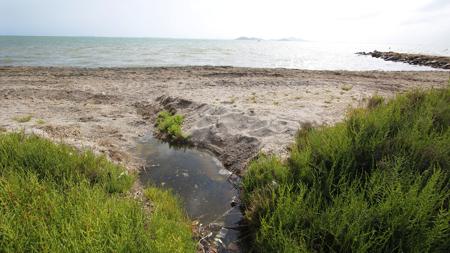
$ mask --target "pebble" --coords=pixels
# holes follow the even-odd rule
[[[211,229],[214,230],[220,230],[222,228],[223,224],[217,223],[211,223],[207,226]]]
[[[234,207],[238,205],[239,204],[239,200],[237,196],[233,196],[231,201],[230,203],[231,207]]]
[[[234,242],[230,243],[227,247],[227,250],[230,252],[239,252],[239,246],[235,243]]]

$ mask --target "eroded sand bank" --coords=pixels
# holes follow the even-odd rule
[[[192,143],[214,152],[228,168],[239,173],[250,159],[260,151],[285,154],[295,132],[302,123],[309,122],[317,125],[334,123],[342,119],[349,107],[361,105],[367,97],[376,94],[389,97],[399,92],[415,88],[428,88],[448,85],[449,72],[381,72],[317,71],[278,69],[257,69],[222,67],[127,68],[97,69],[21,67],[1,67],[0,72],[0,129],[33,132],[78,146],[90,147],[109,156],[113,160],[124,163],[131,169],[137,169],[140,163],[129,151],[135,144],[135,139],[153,130],[153,118],[160,109],[169,109],[186,115],[184,130],[191,136]],[[20,123],[16,117],[32,115],[31,121]]]

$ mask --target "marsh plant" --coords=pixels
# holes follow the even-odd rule
[[[32,119],[32,115],[24,115],[22,116],[17,116],[13,118],[13,120],[19,123],[24,123],[28,122]]]
[[[353,87],[353,85],[349,84],[345,84],[341,86],[341,89],[344,91],[350,91]]]
[[[170,141],[181,142],[185,141],[189,137],[183,133],[182,129],[182,125],[184,120],[184,116],[177,114],[172,114],[168,111],[164,110],[157,115],[156,124],[155,124],[160,134],[164,135],[164,137]]]
[[[345,121],[332,127],[304,128],[298,132],[288,160],[283,161],[273,156],[262,155],[251,163],[243,180],[245,215],[250,227],[248,233],[252,239],[254,252],[447,252],[450,248],[450,214],[449,210],[450,188],[450,88],[426,91],[416,91],[401,95],[387,102],[377,97],[369,100],[368,109],[357,109],[349,112]]]
[[[128,192],[134,181],[134,176],[126,172],[124,168],[108,161],[105,157],[97,156],[89,151],[81,151],[65,145],[59,144],[34,136],[27,136],[20,133],[0,134],[0,252],[184,252],[195,252],[195,243],[192,238],[190,225],[176,198],[168,191],[152,188],[147,189],[144,194],[152,204],[151,212],[145,209],[143,204],[130,196]]]

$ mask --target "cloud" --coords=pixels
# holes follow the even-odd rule
[[[379,17],[384,13],[380,10],[375,10],[377,11],[372,11],[365,13],[358,13],[355,15],[347,15],[343,17],[339,17],[337,18],[338,20],[349,21],[357,21],[370,19],[374,19]]]
[[[420,7],[420,11],[434,11],[439,10],[448,6],[450,6],[450,1],[448,0],[432,0],[431,2],[421,8]]]
[[[434,14],[418,15],[403,22],[402,21],[402,25],[411,25],[427,23],[431,24],[438,23],[442,23],[439,21],[450,20],[450,18],[449,13],[436,13]]]
[[[0,34],[21,35],[68,35],[91,36],[140,37],[209,38],[232,38],[244,35],[265,38],[302,37],[310,40],[325,41],[375,42],[381,43],[395,41],[404,42],[441,41],[448,44],[450,31],[450,0],[343,0],[339,1],[329,0],[306,1],[292,0],[155,0],[94,0],[0,0]]]
[[[405,20],[400,25],[424,25],[426,24],[431,27],[435,27],[437,25],[442,26],[446,26],[450,21],[450,0],[433,0],[432,1],[421,7],[412,12],[409,18]]]

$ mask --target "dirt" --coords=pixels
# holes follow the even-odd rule
[[[375,94],[390,97],[399,92],[416,88],[442,87],[448,84],[449,72],[442,71],[432,72],[328,71],[317,71],[282,69],[261,69],[222,67],[126,68],[100,68],[96,69],[29,67],[1,67],[0,72],[0,130],[32,132],[79,147],[88,147],[105,154],[113,160],[126,165],[131,170],[140,169],[141,162],[130,151],[138,137],[153,131],[153,118],[160,109],[171,109],[186,116],[186,122],[183,128],[191,137],[192,143],[216,154],[226,167],[237,173],[241,172],[249,161],[260,151],[285,155],[296,131],[302,123],[310,122],[316,125],[330,125],[342,120],[349,108],[363,105],[367,98]],[[18,123],[14,118],[28,115],[33,116],[29,122]]]

